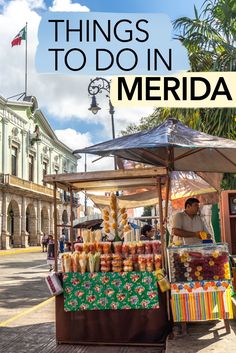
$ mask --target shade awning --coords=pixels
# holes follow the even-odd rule
[[[217,190],[210,185],[198,175],[192,172],[171,172],[171,188],[170,200],[173,201],[178,199],[211,193],[215,193]],[[149,190],[144,191],[144,188],[141,189],[131,194],[126,195],[122,195],[118,197],[120,207],[130,208],[134,208],[154,205],[158,203],[158,193],[156,188],[153,187]],[[99,207],[109,206],[110,198],[105,196],[88,193],[87,192],[87,196]],[[163,193],[163,199],[165,199],[165,190]]]
[[[221,172],[236,173],[236,141],[209,135],[205,133],[191,129],[184,125],[179,121],[171,117],[163,123],[152,129],[114,139],[82,149],[77,150],[73,153],[87,153],[99,155],[103,157],[108,156],[116,156],[122,158],[152,165],[165,167],[171,170],[182,171],[215,172],[223,173]]]

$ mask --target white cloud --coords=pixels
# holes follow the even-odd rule
[[[15,0],[5,2],[5,6],[1,9],[0,18],[0,34],[1,42],[0,63],[1,71],[0,76],[1,82],[0,95],[6,98],[24,91],[25,69],[25,43],[23,40],[21,46],[17,46],[11,47],[11,41],[15,36],[24,26],[27,21],[28,25],[28,87],[27,94],[36,96],[39,104],[39,108],[44,112],[50,122],[50,115],[55,119],[66,121],[68,122],[67,126],[70,127],[70,121],[78,121],[78,126],[84,122],[91,123],[91,127],[90,136],[82,134],[84,139],[94,143],[92,133],[92,124],[102,126],[100,134],[100,141],[104,141],[111,138],[111,118],[109,112],[109,108],[108,99],[104,93],[97,96],[98,103],[102,109],[97,115],[93,115],[88,109],[91,103],[91,99],[88,94],[88,87],[91,77],[85,76],[38,74],[35,69],[34,60],[38,42],[37,37],[39,23],[41,19],[40,15],[36,12],[35,8],[41,8],[45,5],[42,0]],[[115,109],[114,119],[116,132],[117,137],[120,130],[125,128],[131,122],[137,122],[143,116],[149,114],[153,109]],[[93,163],[94,169],[99,164]],[[112,167],[112,161],[110,158],[109,162]],[[78,143],[74,148],[78,149]],[[69,3],[63,0],[64,4]],[[55,2],[53,6],[57,6]],[[69,2],[72,5],[79,5],[73,4]]]
[[[92,145],[92,138],[89,132],[84,133],[80,133],[80,132],[70,128],[62,130],[55,130],[55,134],[57,135],[58,139],[69,147],[74,150],[86,147]],[[99,159],[99,156],[91,155],[88,154],[86,157],[87,171],[106,170],[114,170],[114,158],[110,157]],[[85,171],[85,158],[84,154],[81,154],[81,159],[78,159],[78,164],[77,171],[81,172]]]
[[[45,9],[46,7],[43,0],[27,0],[27,4],[28,3],[30,8],[33,9]]]
[[[62,11],[69,12],[71,11],[86,12],[90,11],[88,7],[86,6],[81,5],[78,3],[72,3],[72,1],[70,0],[54,0],[53,2],[53,6],[48,8],[51,11]]]
[[[114,161],[113,157],[108,157],[100,159],[99,160],[99,156],[98,156],[87,154],[86,158],[87,160],[87,171],[91,171],[104,170],[102,171],[109,170],[114,170]],[[77,169],[80,173],[81,172],[85,171],[85,158],[84,154],[80,154],[82,158],[78,160],[78,165]]]
[[[73,150],[86,147],[93,144],[92,143],[91,136],[89,132],[84,133],[84,134],[77,131],[73,129],[69,128],[62,130],[55,130],[55,133],[60,141],[61,141]]]

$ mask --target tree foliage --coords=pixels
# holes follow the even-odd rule
[[[179,40],[187,49],[191,71],[236,71],[236,0],[205,0],[200,11],[194,6],[195,14],[193,19],[186,17],[177,18],[173,23],[175,32],[175,39]],[[169,117],[175,117],[191,128],[213,135],[232,139],[236,139],[236,108],[210,108],[206,109],[160,108],[155,108],[153,113],[150,116],[141,118],[138,125],[133,124],[129,125],[127,129],[121,132],[124,135],[129,134],[144,130],[149,129],[161,123]],[[226,177],[223,183],[223,188],[231,188],[236,184],[234,175]]]

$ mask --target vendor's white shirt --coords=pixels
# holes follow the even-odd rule
[[[189,217],[185,211],[177,213],[173,216],[172,228],[182,229],[186,231],[195,232],[204,231],[208,233],[210,233],[199,215],[195,215],[192,219],[190,216]],[[173,239],[174,243],[176,241],[182,241],[183,244],[186,245],[202,244],[202,240],[195,237],[191,237],[189,238],[179,237],[174,235]]]

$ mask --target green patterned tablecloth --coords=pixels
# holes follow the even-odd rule
[[[83,274],[77,273],[65,273],[63,276],[64,298],[64,310],[67,311],[94,310],[121,309],[155,309],[159,308],[157,282],[154,273],[144,272],[110,273],[102,273],[87,273]]]

